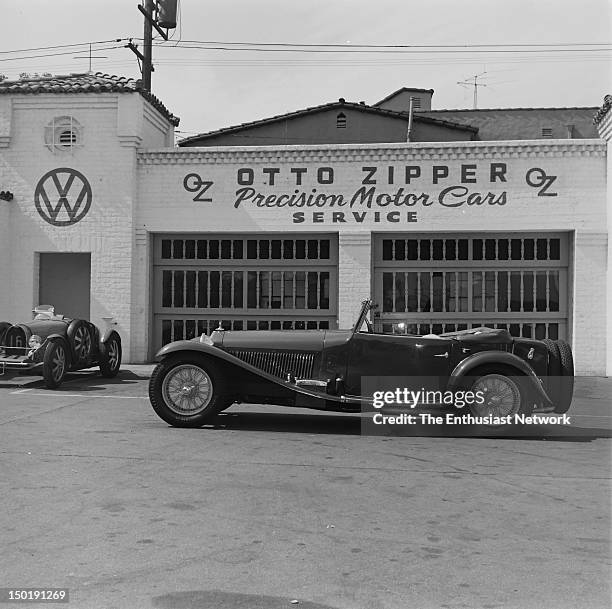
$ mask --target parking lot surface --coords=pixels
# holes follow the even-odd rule
[[[259,406],[235,406],[203,429],[172,429],[155,415],[146,396],[151,366],[128,366],[112,381],[87,372],[71,375],[59,390],[49,391],[37,379],[0,380],[0,426],[2,437],[0,587],[69,588],[71,602],[63,606],[84,609],[279,609],[536,608],[606,608],[610,606],[610,445],[612,382],[608,379],[578,379],[570,426],[544,426],[532,429],[528,437],[453,437],[448,431],[422,427],[402,436],[361,436],[360,417]],[[42,606],[17,602],[14,607]]]

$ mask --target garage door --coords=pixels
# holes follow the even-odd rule
[[[335,327],[337,315],[337,237],[321,235],[293,236],[225,235],[157,235],[154,240],[154,283],[153,306],[156,348],[174,340],[194,338],[204,332],[209,333],[221,323],[225,329],[241,330],[290,329],[323,329]]]
[[[379,304],[378,323],[385,332],[405,332],[417,334],[439,333],[483,326],[508,329],[513,336],[567,339],[568,317],[568,234],[488,234],[484,235],[417,235],[377,236],[374,240],[374,293]]]

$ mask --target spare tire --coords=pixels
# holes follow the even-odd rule
[[[574,378],[574,370],[573,359],[570,346],[564,341],[560,340],[555,341],[548,339],[543,340],[547,348],[549,357],[548,370],[548,376],[550,395],[554,405],[554,412],[561,414],[566,413],[570,406],[573,394]]]
[[[571,347],[563,340],[556,341],[559,353],[559,360],[560,374],[558,381],[557,399],[555,401],[555,412],[561,414],[566,413],[569,409],[572,400],[574,385],[574,365]]]

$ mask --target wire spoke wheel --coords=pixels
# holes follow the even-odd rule
[[[477,395],[482,394],[484,402],[480,404],[476,402],[471,406],[476,416],[486,416],[501,417],[512,416],[520,412],[523,399],[519,385],[513,378],[500,374],[488,374],[477,379],[472,386],[471,390]]]
[[[182,364],[169,371],[164,378],[161,389],[162,397],[167,407],[176,414],[184,416],[192,416],[201,413],[210,403],[214,395],[214,390],[211,378],[202,368],[193,364]]]

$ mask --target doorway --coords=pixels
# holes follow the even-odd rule
[[[90,311],[91,253],[40,253],[39,276],[39,302],[34,304],[44,304],[53,305],[56,312],[70,318],[90,319]]]

